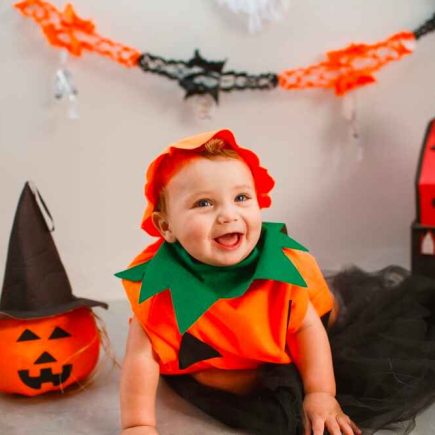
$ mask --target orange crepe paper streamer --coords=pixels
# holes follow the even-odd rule
[[[41,28],[49,42],[52,46],[63,48],[73,55],[77,56],[81,56],[84,50],[94,52],[110,58],[115,61],[125,66],[130,67],[136,66],[140,53],[138,50],[110,40],[102,37],[96,33],[93,21],[81,19],[76,13],[71,4],[67,4],[63,12],[60,11],[55,7],[49,3],[41,0],[25,0],[14,5],[23,15],[32,18]]]
[[[359,87],[375,82],[376,80],[373,74],[389,62],[399,60],[404,56],[412,53],[415,40],[415,35],[411,32],[400,32],[381,42],[372,45],[362,44],[352,44],[341,50],[331,51],[326,54],[327,60],[305,68],[287,70],[278,75],[279,85],[285,89],[334,88],[337,95],[343,95],[348,92]]]

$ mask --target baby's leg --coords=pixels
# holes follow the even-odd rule
[[[302,385],[296,369],[293,365],[288,365],[268,365],[261,369],[258,387],[253,392],[244,395],[236,394],[203,385],[190,376],[163,376],[168,384],[181,396],[208,414],[231,427],[246,430],[249,434],[262,435],[303,435],[302,410],[302,402],[303,398]]]
[[[195,373],[191,376],[198,382],[203,385],[240,395],[245,395],[252,392],[259,385],[259,370],[251,369],[253,370],[232,370],[210,369]]]

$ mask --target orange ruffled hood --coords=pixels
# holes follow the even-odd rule
[[[147,202],[147,206],[143,216],[141,227],[150,235],[159,237],[160,235],[152,222],[152,215],[158,202],[158,196],[162,186],[159,177],[159,171],[163,166],[165,161],[168,157],[173,155],[174,150],[194,150],[199,148],[211,139],[222,139],[229,147],[235,151],[251,170],[255,184],[257,196],[260,208],[268,208],[271,204],[271,199],[269,194],[275,184],[273,179],[265,168],[261,166],[258,156],[252,151],[241,147],[237,144],[233,133],[227,129],[202,133],[197,135],[185,138],[168,146],[149,166],[146,174],[145,195]]]

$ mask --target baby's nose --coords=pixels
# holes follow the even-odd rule
[[[217,219],[218,223],[222,224],[227,223],[233,222],[238,220],[238,215],[236,210],[235,207],[231,206],[225,206],[227,207],[222,207],[219,211],[219,213]]]

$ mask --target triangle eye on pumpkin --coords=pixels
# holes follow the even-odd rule
[[[26,328],[17,340],[17,342],[24,341],[37,340],[41,338],[30,330]]]
[[[56,327],[53,331],[49,338],[50,339],[57,339],[69,337],[71,336],[70,334],[61,328],[60,327]]]

